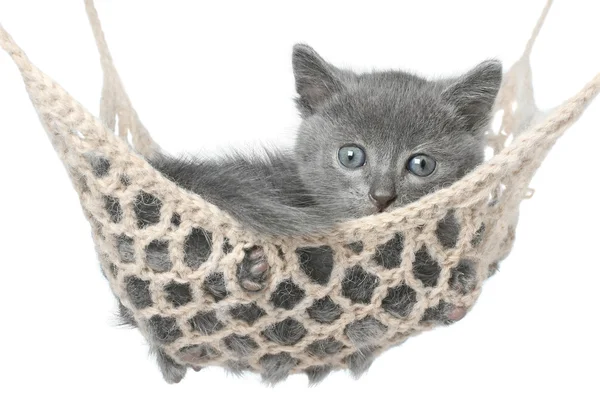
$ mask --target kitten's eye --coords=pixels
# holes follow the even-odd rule
[[[408,162],[407,165],[407,169],[412,173],[420,177],[425,177],[431,175],[435,171],[436,167],[436,161],[431,157],[427,155],[423,154],[413,156]]]
[[[363,166],[366,161],[366,157],[365,153],[363,149],[355,145],[348,145],[340,148],[338,152],[338,158],[340,162],[344,167],[352,169],[358,168]]]

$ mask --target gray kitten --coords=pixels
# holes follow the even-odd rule
[[[460,77],[440,80],[429,80],[402,71],[385,71],[360,74],[337,68],[325,61],[309,45],[294,45],[292,60],[298,96],[296,100],[302,119],[293,151],[272,152],[265,158],[232,154],[217,160],[199,160],[192,157],[174,157],[160,155],[148,161],[168,178],[228,212],[247,227],[260,233],[272,235],[304,235],[324,230],[339,222],[402,206],[458,180],[484,160],[484,132],[490,121],[492,108],[502,79],[502,67],[499,61],[487,60]],[[269,269],[259,246],[249,251],[238,271],[239,282],[246,290],[255,291],[263,289]],[[159,351],[159,363],[166,379],[174,383],[182,378],[186,368],[175,363]],[[464,316],[464,310],[441,305],[427,317],[445,324],[455,321]],[[372,358],[364,355],[348,365],[358,374],[367,368]],[[275,382],[288,374],[280,368],[267,368],[266,381]],[[139,204],[136,211],[138,218],[155,218],[156,209]],[[456,233],[456,225],[449,221],[439,233],[442,243]],[[361,327],[355,337],[374,336],[379,327],[373,324]],[[455,279],[461,290],[469,287],[467,272]],[[214,282],[213,293],[224,293],[224,282]],[[122,315],[127,322],[134,324],[127,310],[122,306]],[[309,262],[319,263],[319,254],[310,254]],[[288,365],[282,360],[274,360],[274,365]],[[286,294],[275,291],[274,300]],[[425,264],[424,277],[432,273]],[[317,373],[313,381],[324,378]],[[364,342],[364,350],[372,344]],[[318,271],[319,265],[310,267]],[[126,246],[119,246],[126,253]]]
[[[359,74],[331,66],[307,45],[295,45],[293,52],[293,64],[298,96],[296,101],[302,117],[294,149],[269,153],[266,158],[239,154],[230,154],[218,160],[198,160],[191,157],[174,157],[159,155],[150,161],[154,167],[181,186],[196,193],[225,210],[249,228],[264,234],[281,235],[304,235],[324,230],[341,221],[371,214],[407,204],[442,187],[450,185],[483,161],[484,134],[502,77],[501,63],[495,60],[485,61],[459,78],[432,81],[401,71],[390,71]]]

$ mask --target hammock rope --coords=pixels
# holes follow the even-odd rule
[[[489,130],[487,139],[494,156],[459,181],[402,208],[338,224],[328,232],[306,237],[272,237],[250,232],[228,214],[198,196],[179,187],[151,167],[144,159],[161,150],[140,120],[116,70],[92,0],[85,0],[85,7],[99,52],[104,79],[98,119],[33,64],[0,25],[0,45],[16,63],[33,105],[78,194],[94,240],[102,269],[114,293],[152,347],[178,368],[218,365],[238,371],[258,371],[270,382],[281,380],[289,373],[306,373],[315,382],[332,370],[349,368],[357,375],[374,356],[405,341],[409,337],[438,326],[429,317],[447,306],[472,309],[485,281],[510,252],[515,236],[520,202],[533,194],[527,185],[556,141],[581,115],[600,91],[600,73],[564,103],[545,114],[536,107],[529,56],[553,1],[548,1],[519,60],[505,73],[495,108],[502,116],[500,127]],[[236,273],[249,248],[261,245],[271,268],[267,288],[252,294],[241,289]],[[453,244],[442,243],[436,231],[446,217],[453,216],[460,227]],[[300,255],[316,250],[329,252],[329,260],[320,266],[327,276],[317,275]],[[135,211],[140,201],[157,208],[158,218],[144,222]],[[371,282],[369,298],[355,298],[353,285]],[[282,341],[272,335],[293,324],[298,335]],[[423,265],[436,266],[435,280],[422,274]],[[284,375],[270,376],[274,364],[286,367]],[[152,261],[157,254],[169,260],[167,268]],[[316,351],[333,344],[336,351],[323,355]],[[277,294],[283,290],[289,295],[283,301]],[[469,275],[469,285],[456,278]],[[177,301],[173,301],[173,287],[179,291]],[[166,380],[178,380],[163,371]],[[245,342],[244,351],[240,352],[239,341]],[[369,328],[370,337],[359,334]]]

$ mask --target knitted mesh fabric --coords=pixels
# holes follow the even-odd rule
[[[471,309],[492,269],[511,252],[520,202],[531,194],[527,184],[554,143],[578,117],[600,89],[600,74],[587,84],[581,91],[546,116],[539,112],[533,100],[529,54],[548,9],[548,4],[520,60],[505,75],[495,109],[503,114],[501,127],[489,132],[489,145],[495,156],[458,182],[402,208],[337,225],[330,232],[310,237],[268,237],[251,233],[223,211],[163,177],[143,159],[159,149],[148,134],[131,105],[112,62],[91,0],[85,3],[99,47],[105,78],[99,120],[86,110],[61,87],[35,67],[1,26],[0,43],[18,65],[30,96],[51,141],[70,176],[92,230],[101,265],[113,292],[131,313],[145,338],[179,364],[191,366],[226,365],[261,372],[275,355],[288,364],[289,373],[324,371],[347,368],[352,359],[368,352],[376,354],[434,326],[426,316],[443,303]],[[250,294],[240,288],[235,273],[248,248],[262,246],[272,270],[265,290]],[[461,227],[452,243],[441,243],[436,232],[438,224],[451,213]],[[317,272],[306,268],[301,259],[302,251],[317,247],[329,254]],[[349,326],[358,333],[365,320],[379,329],[366,339],[348,333]],[[288,325],[295,334],[287,340],[276,340],[268,333]],[[222,282],[225,290],[217,296],[206,289],[206,280]],[[455,284],[458,276],[468,273],[473,283],[469,291]],[[140,204],[157,211],[156,218],[145,218],[135,211]],[[353,285],[367,281],[371,292],[356,298]],[[423,260],[438,267],[426,276],[418,268]],[[171,263],[154,263],[155,256],[169,259]],[[272,296],[279,289],[285,289],[287,296]],[[118,135],[113,134],[119,116]]]

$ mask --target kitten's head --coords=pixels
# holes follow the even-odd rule
[[[301,179],[323,207],[340,217],[358,217],[404,205],[459,179],[484,160],[484,135],[502,78],[502,66],[498,60],[485,61],[460,77],[435,81],[424,79],[404,72],[392,71],[359,74],[336,68],[325,61],[311,48],[305,45],[295,45],[293,52],[293,66],[298,95],[297,104],[303,120],[299,129],[295,149]]]

